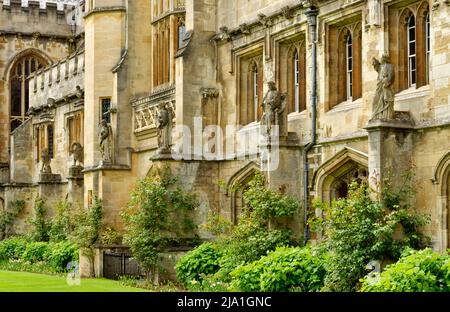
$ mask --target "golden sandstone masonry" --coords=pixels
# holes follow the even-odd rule
[[[381,179],[391,174],[397,177],[412,167],[417,179],[415,208],[432,216],[432,223],[424,230],[431,236],[434,249],[442,251],[450,247],[449,217],[450,193],[450,1],[368,0],[301,1],[296,0],[142,0],[38,1],[0,1],[0,209],[9,209],[13,199],[24,199],[28,206],[15,225],[15,232],[26,232],[26,219],[31,215],[34,198],[43,196],[51,207],[66,197],[74,204],[89,207],[95,194],[103,199],[106,223],[119,231],[123,228],[119,212],[129,199],[129,193],[138,179],[167,166],[201,202],[195,222],[204,223],[209,210],[218,210],[235,223],[244,204],[241,191],[234,186],[247,183],[258,171],[265,174],[271,187],[293,195],[302,201],[302,211],[290,223],[298,236],[314,240],[305,227],[305,209],[312,211],[311,202],[315,197],[329,201],[346,195],[351,182],[358,179]],[[261,144],[260,125],[268,123],[279,127],[280,136]],[[96,273],[102,275],[100,250],[97,256]],[[48,158],[51,171],[42,172],[43,164]],[[225,181],[226,191],[218,186],[218,181]]]

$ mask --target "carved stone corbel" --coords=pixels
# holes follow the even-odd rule
[[[272,26],[272,22],[270,18],[265,15],[261,13],[259,13],[258,16],[259,21],[261,24],[263,26],[267,28],[271,26]]]
[[[239,25],[239,28],[242,34],[247,35],[251,33],[250,28],[248,25],[249,24],[244,23]]]
[[[286,6],[281,9],[283,15],[285,19],[289,19],[293,18],[293,14],[294,12],[293,8],[289,7],[290,6]]]

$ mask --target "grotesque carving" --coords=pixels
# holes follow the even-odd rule
[[[273,126],[279,126],[281,134],[281,128],[285,125],[285,121],[282,117],[285,109],[286,104],[285,103],[286,95],[278,91],[276,87],[275,82],[271,81],[268,84],[269,90],[266,94],[262,102],[263,114],[262,120],[261,124],[265,127],[266,135],[270,137]]]
[[[100,144],[100,151],[102,155],[102,162],[105,163],[111,163],[112,155],[112,131],[111,127],[107,122],[106,120],[102,120],[100,126],[99,134]]]
[[[40,172],[43,174],[52,174],[51,163],[51,156],[48,148],[46,148],[42,150],[41,155],[41,159],[42,163],[41,170]]]
[[[84,155],[83,148],[81,144],[77,142],[74,142],[71,146],[71,153],[73,156],[73,165],[74,167],[79,166],[83,163],[83,159]]]
[[[378,73],[378,77],[377,88],[375,96],[373,102],[373,114],[371,120],[388,120],[394,118],[394,96],[393,85],[395,77],[393,65],[390,63],[389,56],[386,52],[382,57],[381,63],[375,58],[373,58],[372,64]]]
[[[158,123],[157,127],[158,131],[158,141],[159,153],[164,154],[171,153],[172,139],[172,133],[174,113],[172,109],[168,103],[162,103],[159,110],[158,115]]]
[[[247,35],[251,33],[250,26],[249,28],[248,24],[244,23],[242,24],[241,25],[240,23],[239,28],[242,33],[243,34]]]

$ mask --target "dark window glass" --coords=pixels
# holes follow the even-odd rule
[[[22,123],[20,120],[13,120],[11,123],[11,132],[12,132],[19,127]]]
[[[108,99],[102,99],[102,120],[106,120],[107,123],[111,123],[111,117],[110,113],[111,103],[111,99],[107,98]]]
[[[28,114],[27,113],[29,109],[29,82],[28,78],[25,82],[25,109],[24,114]]]
[[[11,115],[16,116],[20,116],[21,114],[21,93],[22,85],[21,80],[17,79],[15,79],[11,81]]]
[[[185,33],[185,25],[180,25],[178,28],[178,48],[180,48],[182,46],[183,40]]]
[[[54,158],[54,133],[52,125],[47,127],[48,141],[48,146],[49,154],[51,158]]]

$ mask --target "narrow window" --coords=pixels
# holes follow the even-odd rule
[[[109,98],[105,98],[101,100],[102,106],[102,120],[106,120],[107,124],[111,123],[111,116],[110,112],[111,104],[111,99]]]
[[[258,68],[256,64],[255,64],[253,68],[253,95],[254,117],[254,121],[258,121],[259,98],[259,79]]]
[[[47,135],[48,143],[47,141],[48,147],[49,154],[52,159],[54,158],[54,135],[53,126],[49,125],[47,128]]]
[[[407,29],[408,52],[408,81],[409,87],[414,86],[416,83],[416,29],[415,18],[412,14],[408,20]]]
[[[293,78],[294,84],[294,111],[299,113],[300,109],[300,71],[299,54],[297,49],[294,56],[294,80]]]
[[[186,29],[184,24],[180,24],[182,25],[179,25],[178,30],[178,49],[181,48],[182,44],[183,44],[183,40],[185,33],[185,31]]]
[[[353,87],[353,44],[351,35],[348,35],[348,36],[346,40],[346,90],[347,100],[351,101],[352,99],[353,93],[352,95]]]
[[[426,80],[427,84],[429,83],[430,75],[430,61],[431,43],[431,36],[430,31],[431,33],[430,22],[430,18],[429,11],[426,16],[425,28],[426,34]]]

